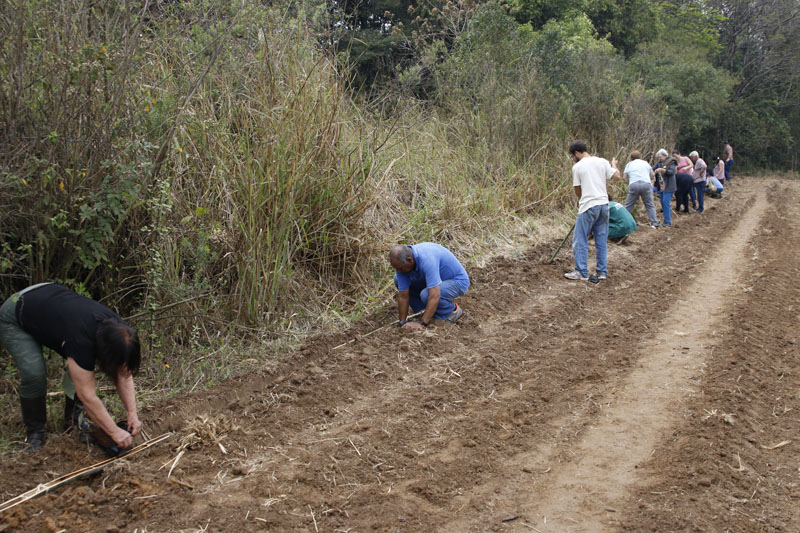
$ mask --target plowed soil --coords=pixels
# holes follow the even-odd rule
[[[800,319],[799,181],[738,179],[720,200],[708,199],[704,214],[674,215],[674,228],[653,230],[642,224],[625,245],[610,245],[610,278],[598,284],[566,281],[561,274],[571,268],[571,250],[565,248],[555,266],[545,264],[557,241],[472,271],[473,285],[461,302],[467,312],[457,325],[439,323],[421,333],[389,328],[365,335],[394,319],[393,308],[370,317],[343,334],[313,339],[273,370],[227,382],[210,391],[147,408],[141,417],[150,436],[173,432],[167,443],[0,514],[0,531],[628,531],[800,531],[800,421],[800,355],[797,324]],[[67,436],[53,436],[40,454],[17,454],[3,460],[0,499],[7,500],[39,484],[103,459]]]

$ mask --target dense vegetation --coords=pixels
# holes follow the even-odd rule
[[[223,374],[235,367],[223,356],[233,342],[270,339],[313,325],[357,315],[388,296],[385,253],[392,242],[429,239],[452,244],[468,257],[481,250],[491,234],[509,224],[569,204],[567,143],[580,136],[605,157],[675,145],[713,156],[729,138],[739,166],[795,168],[797,159],[800,19],[797,0],[770,2],[604,0],[415,2],[392,0],[284,3],[144,0],[11,0],[0,5],[0,288],[3,295],[35,282],[57,279],[132,317],[148,344],[148,376],[191,384],[211,366]]]

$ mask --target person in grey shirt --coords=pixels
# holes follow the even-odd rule
[[[655,174],[649,163],[643,160],[639,151],[633,150],[630,155],[630,162],[624,167],[623,176],[628,182],[628,190],[625,205],[626,210],[631,213],[638,199],[641,198],[644,204],[651,228],[657,228],[659,225],[654,204],[653,195],[653,182],[655,178]]]

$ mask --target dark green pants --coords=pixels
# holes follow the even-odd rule
[[[40,343],[24,330],[19,324],[16,318],[16,305],[20,298],[24,299],[24,294],[40,286],[42,284],[29,287],[11,296],[0,307],[0,341],[11,355],[20,374],[21,380],[19,390],[19,396],[23,398],[37,398],[45,395],[47,390],[46,373],[46,367]],[[71,398],[75,398],[75,388],[68,371],[65,366],[63,378],[63,386],[65,394]]]

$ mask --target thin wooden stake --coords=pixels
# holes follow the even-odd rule
[[[349,340],[333,348],[332,350],[336,350],[356,341],[357,339],[367,337],[383,329],[397,323],[396,321],[389,324],[387,324],[365,334],[355,338]],[[423,314],[425,310],[407,316],[407,320],[408,319],[414,318]]]
[[[0,513],[8,510],[24,502],[47,493],[52,490],[75,480],[98,472],[107,466],[121,459],[129,457],[147,449],[169,438],[171,434],[164,434],[156,438],[145,442],[133,448],[124,455],[110,458],[83,469],[78,470],[47,483],[38,485],[37,487],[1,504],[0,505]]]
[[[308,505],[312,519],[314,524],[315,530],[317,532],[319,531],[317,526],[317,522],[312,508],[310,505]]]

